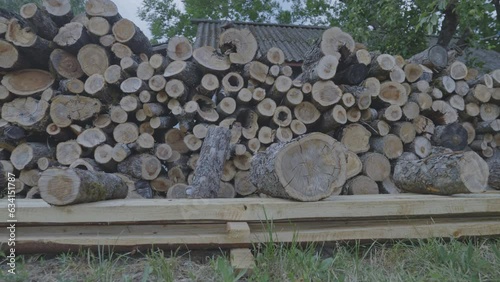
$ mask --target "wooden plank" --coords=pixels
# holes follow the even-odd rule
[[[246,271],[247,275],[255,266],[255,259],[250,249],[246,248],[239,248],[235,249],[231,249],[230,252],[230,259],[231,265],[233,269],[239,272],[240,271]]]
[[[194,200],[183,199],[173,200],[151,199],[115,200],[61,207],[50,206],[41,200],[17,200],[16,213],[19,224],[46,224],[103,223],[158,222],[211,221],[232,221],[261,222],[269,219],[286,221],[291,220],[356,218],[371,217],[400,217],[449,215],[464,216],[470,214],[483,213],[500,214],[500,194],[495,193],[452,196],[410,195],[382,195],[342,196],[332,197],[327,200],[318,202],[299,202],[277,199],[257,198]],[[0,218],[8,218],[7,202],[3,200],[0,204]]]
[[[274,242],[325,242],[351,240],[372,240],[426,238],[436,237],[457,238],[471,236],[495,236],[500,235],[500,217],[474,217],[470,218],[435,219],[389,220],[330,221],[318,222],[294,222],[274,224],[273,228],[269,231],[269,226],[263,223],[256,223],[250,224],[250,236],[234,237],[228,234],[226,224],[180,224],[158,225],[113,225],[71,226],[17,227],[16,249],[21,253],[27,252],[30,246],[35,246],[49,252],[58,250],[52,246],[93,246],[100,245],[137,247],[142,246],[162,246],[168,248],[183,246],[191,249],[213,247],[249,247],[254,244],[270,242],[270,233]],[[7,229],[0,229],[0,236],[7,236]],[[44,244],[54,249],[43,249]]]
[[[250,228],[247,222],[228,222],[226,225],[226,230],[230,238],[240,238],[247,237],[247,239],[250,235]]]

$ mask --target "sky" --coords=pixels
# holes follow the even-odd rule
[[[117,6],[119,12],[123,18],[126,18],[134,22],[144,33],[150,39],[152,36],[147,23],[139,18],[137,14],[137,9],[142,5],[142,0],[114,0],[114,2]]]

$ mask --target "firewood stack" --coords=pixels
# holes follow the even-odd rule
[[[458,61],[442,47],[435,46],[407,60],[399,56],[371,52],[337,27],[327,29],[305,57],[301,74],[295,73],[285,62],[285,54],[278,48],[258,51],[257,41],[249,30],[226,29],[220,36],[218,49],[207,46],[195,50],[184,36],[171,38],[165,53],[155,53],[147,38],[134,23],[121,17],[115,4],[108,0],[87,0],[85,15],[72,15],[69,0],[43,1],[43,7],[26,3],[18,14],[0,8],[0,106],[0,172],[14,172],[18,177],[16,188],[20,195],[36,198],[38,193],[55,205],[124,197],[146,197],[186,198],[186,186],[191,185],[203,142],[211,124],[230,129],[230,154],[224,164],[218,197],[245,196],[270,190],[264,183],[253,159],[269,158],[278,147],[273,146],[306,135],[319,145],[341,143],[308,133],[326,133],[342,143],[347,150],[332,150],[343,157],[323,162],[337,162],[341,168],[335,178],[336,187],[320,193],[348,194],[397,193],[409,186],[408,168],[423,169],[419,160],[440,155],[437,165],[448,166],[447,160],[470,164],[457,167],[453,177],[434,176],[464,192],[485,189],[489,169],[482,158],[498,158],[497,147],[500,142],[500,70],[482,75]],[[282,167],[298,177],[313,177],[323,167],[311,165],[295,171],[301,160],[292,155],[299,150],[287,148],[291,155]],[[432,182],[425,187],[407,188],[411,191],[432,192]],[[271,192],[265,194],[300,199],[302,197]],[[304,150],[314,151],[310,145],[304,145]],[[301,200],[316,199],[310,195]]]

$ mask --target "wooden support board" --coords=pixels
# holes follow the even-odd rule
[[[307,203],[270,199],[190,200],[148,200],[111,201],[62,207],[51,207],[38,200],[21,200],[17,201],[16,248],[20,253],[45,252],[59,252],[77,249],[82,246],[86,247],[108,245],[127,248],[145,248],[153,246],[167,248],[185,247],[190,249],[199,248],[248,248],[257,243],[269,242],[271,233],[273,242],[316,242],[346,240],[378,240],[441,237],[491,236],[500,235],[500,193],[450,196],[407,195],[339,196],[321,202]],[[0,216],[6,217],[6,202],[0,205]],[[0,238],[6,238],[8,229],[0,228]]]

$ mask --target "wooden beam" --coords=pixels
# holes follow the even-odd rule
[[[460,217],[479,213],[495,215],[500,215],[500,193],[469,194],[446,196],[420,195],[409,194],[383,195],[335,196],[319,202],[298,202],[286,200],[268,198],[249,198],[200,200],[179,199],[175,200],[151,199],[116,200],[60,207],[51,206],[41,200],[17,200],[16,215],[19,223],[25,225],[67,224],[94,223],[125,224],[133,222],[184,222],[188,221],[207,222],[235,221],[254,222],[261,222],[271,218],[275,222],[281,221],[313,219],[317,221],[325,219],[355,218],[394,217],[438,216],[443,215]],[[8,218],[7,202],[0,202],[0,218]],[[5,222],[0,222],[0,226],[6,226]]]
[[[230,259],[231,265],[233,269],[239,272],[240,271],[246,271],[247,276],[251,270],[255,267],[255,259],[250,249],[246,248],[237,248],[235,249],[231,249],[230,252]]]

